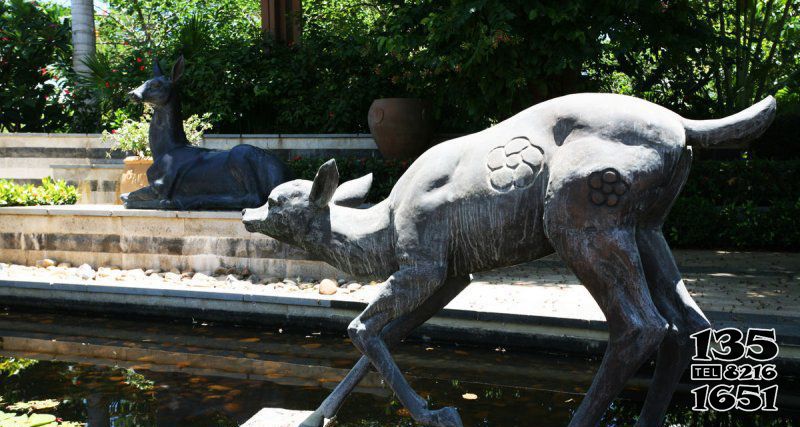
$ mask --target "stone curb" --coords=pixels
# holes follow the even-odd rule
[[[349,323],[367,304],[361,302],[300,296],[271,295],[214,289],[193,289],[187,286],[166,287],[128,284],[112,285],[63,282],[59,283],[13,280],[0,280],[0,300],[4,305],[74,311],[86,311],[105,314],[144,315],[177,318],[200,318],[217,321],[254,324],[274,324],[321,329],[334,332],[343,332]],[[452,342],[598,355],[604,351],[606,342],[606,323],[602,321],[526,315],[458,309],[444,309],[416,332],[417,336]],[[782,363],[800,368],[800,334],[784,335],[779,336]],[[706,312],[715,325],[746,327],[742,315],[720,312]],[[747,324],[758,323],[760,327],[776,324],[797,323],[792,319],[775,316],[747,315]],[[792,331],[799,331],[800,327],[793,325]]]

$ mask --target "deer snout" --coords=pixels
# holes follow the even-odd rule
[[[242,212],[242,221],[245,227],[248,232],[258,232],[258,225],[266,218],[266,213],[261,211],[263,209],[244,209]]]
[[[138,88],[129,92],[128,91],[127,97],[128,95],[129,100],[136,102],[142,102],[143,96],[142,98],[142,93],[141,88]]]

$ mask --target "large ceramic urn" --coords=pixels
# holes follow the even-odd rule
[[[388,159],[406,159],[416,157],[428,148],[432,137],[433,126],[428,103],[420,99],[410,98],[383,98],[374,100],[369,110],[368,117],[369,128],[381,154]]]
[[[131,156],[124,159],[124,167],[119,186],[119,193],[123,194],[135,191],[148,185],[147,171],[153,163],[153,158],[144,158],[136,156]]]

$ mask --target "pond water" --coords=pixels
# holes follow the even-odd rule
[[[52,414],[66,421],[89,422],[90,426],[237,426],[264,407],[312,410],[321,401],[359,356],[344,336],[274,326],[261,328],[227,326],[201,322],[69,316],[4,310],[0,312],[0,411],[16,403],[16,411],[39,405],[35,412]],[[556,354],[522,352],[511,349],[466,347],[441,345],[420,340],[404,343],[395,352],[413,387],[436,407],[450,404],[458,407],[466,426],[566,426],[599,364],[597,359]],[[781,372],[778,413],[693,413],[689,399],[689,384],[682,384],[668,415],[667,426],[800,426],[800,393],[796,376]],[[374,374],[366,379],[340,411],[338,426],[413,426],[408,416]],[[651,368],[646,366],[608,410],[603,426],[630,426],[641,405]]]

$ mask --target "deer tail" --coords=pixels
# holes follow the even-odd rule
[[[776,111],[776,101],[771,95],[761,101],[740,112],[724,118],[711,120],[694,120],[682,118],[682,123],[685,129],[687,143],[707,147],[725,143],[724,145],[735,145],[748,142],[762,135],[773,121]]]

